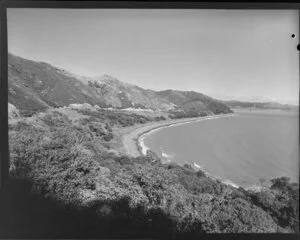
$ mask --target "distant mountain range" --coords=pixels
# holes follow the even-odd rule
[[[276,102],[276,100],[271,98],[264,97],[258,96],[249,96],[251,97],[243,96],[237,96],[239,97],[233,96],[224,95],[216,94],[215,94],[211,97],[213,97],[220,100],[228,101],[232,101],[249,102]]]
[[[296,105],[282,104],[275,102],[244,102],[232,100],[233,101],[221,101],[232,108],[238,109],[236,108],[243,109],[251,109],[270,110],[283,110],[294,111],[298,111],[299,107],[299,106]]]
[[[60,68],[51,65],[47,63],[28,60],[8,53],[8,101],[19,109],[21,114],[30,111],[43,111],[49,108],[67,106],[76,103],[87,103],[104,108],[110,107],[122,109],[129,108],[134,108],[158,110],[174,113],[180,113],[186,116],[199,116],[202,114],[210,114],[229,113],[233,111],[229,108],[241,107],[252,107],[254,103],[245,102],[217,100],[201,93],[190,91],[180,91],[174,90],[156,91],[142,88],[138,86],[126,83],[108,75],[93,77],[85,77],[77,75]],[[255,107],[270,108],[282,108],[281,105],[270,103],[259,104],[255,103]]]
[[[247,108],[268,109],[278,109],[287,110],[292,109],[290,110],[298,109],[299,107],[299,103],[295,101],[284,102],[278,101],[274,99],[263,97],[258,96],[248,97],[233,97],[221,95],[216,95],[214,96],[217,100],[218,99],[229,106],[233,108]]]

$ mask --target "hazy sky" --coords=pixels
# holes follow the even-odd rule
[[[109,74],[123,81],[144,87],[159,90],[169,89],[192,90],[216,96],[225,96],[244,97],[261,96],[282,101],[291,101],[298,100],[299,88],[299,54],[296,48],[299,41],[298,12],[291,10],[155,10],[148,9],[142,10],[128,9],[124,10],[100,9],[83,10],[67,9],[8,9],[8,44],[9,52],[29,59],[47,62],[80,75],[91,76]],[[292,33],[296,34],[295,38],[290,37]]]

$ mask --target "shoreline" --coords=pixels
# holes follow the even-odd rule
[[[126,132],[123,134],[122,139],[123,146],[126,154],[131,156],[134,157],[143,156],[146,154],[145,149],[140,145],[144,143],[141,143],[141,138],[142,138],[151,133],[160,129],[167,127],[195,122],[214,119],[225,117],[234,116],[238,114],[232,113],[234,114],[227,114],[213,115],[202,117],[189,118],[179,119],[174,119],[165,121],[153,122],[143,125],[136,126],[135,128],[130,129],[130,131]]]
[[[143,129],[143,131],[138,134],[136,138],[132,139],[135,141],[135,145],[139,153],[139,156],[146,156],[149,149],[144,143],[144,139],[152,133],[165,128],[175,126],[191,123],[228,117],[237,116],[240,114],[236,112],[235,113],[229,114],[212,115],[203,117],[191,118],[180,119],[163,121],[152,125],[148,125],[148,127],[146,130],[142,127],[138,129]],[[188,163],[195,169],[203,171],[205,175],[215,181],[218,181],[226,185],[237,189],[241,187],[248,191],[248,190],[256,192],[262,191],[260,190],[268,187],[262,186],[258,184],[255,184],[247,186],[241,185],[237,183],[232,182],[231,180],[227,179],[217,176],[212,175],[195,162],[190,161],[192,162]],[[163,160],[164,156],[158,155],[164,165],[173,161]],[[172,162],[176,163],[181,165],[175,161]]]
[[[144,141],[145,137],[156,131],[169,127],[181,125],[191,123],[203,121],[216,119],[221,118],[230,117],[238,115],[237,113],[231,113],[233,114],[212,115],[203,117],[191,118],[180,119],[164,121],[162,124],[162,122],[158,122],[150,125],[142,126],[132,131],[131,134],[133,133],[134,137],[130,139],[135,142],[135,146],[137,151],[139,154],[138,156],[146,156],[149,149],[144,143]],[[241,187],[227,179],[222,179],[218,177],[212,175],[206,171],[202,169],[203,168],[196,163],[194,162],[189,163],[196,169],[204,171],[207,176],[208,177],[216,181],[219,181],[227,185],[229,185],[235,188]],[[168,161],[164,162],[164,160],[162,164],[170,162]],[[157,157],[162,158],[162,155]],[[137,135],[134,133],[138,132]],[[257,187],[256,185],[255,188]]]
[[[146,155],[148,150],[150,150],[143,142],[144,138],[150,134],[161,129],[174,126],[186,124],[190,123],[216,119],[221,118],[236,116],[239,114],[237,113],[233,113],[231,114],[227,114],[213,115],[202,117],[190,118],[170,120],[165,121],[161,122],[156,122],[140,126],[138,126],[129,132],[124,134],[123,139],[123,144],[125,148],[125,152],[133,157],[144,156]],[[204,171],[207,176],[215,181],[219,181],[226,185],[230,186],[234,188],[242,187],[233,182],[228,179],[223,179],[217,176],[213,176],[196,163],[191,161],[192,168]],[[250,189],[255,191],[259,191],[260,187],[261,186],[255,185],[244,189]],[[157,156],[161,159],[163,156]],[[169,162],[167,161],[162,163],[164,164]]]
[[[144,138],[154,132],[165,128],[181,125],[191,123],[198,122],[202,121],[215,119],[227,117],[231,116],[235,116],[237,114],[221,114],[219,115],[213,115],[201,117],[199,117],[191,119],[185,118],[185,120],[180,121],[179,120],[181,119],[175,119],[179,121],[169,123],[167,123],[164,125],[158,126],[148,130],[138,135],[136,141],[136,145],[139,152],[142,156],[147,154],[147,151],[150,150],[144,143]]]

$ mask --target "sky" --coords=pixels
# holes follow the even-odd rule
[[[129,83],[148,89],[161,90],[170,89],[196,91],[215,97],[224,98],[228,97],[243,98],[261,97],[282,102],[298,102],[299,94],[299,53],[296,48],[299,41],[298,10],[228,10],[138,9],[8,9],[7,13],[8,33],[8,48],[9,52],[27,59],[45,62],[83,76],[96,76],[107,74]],[[296,37],[292,38],[293,33]]]

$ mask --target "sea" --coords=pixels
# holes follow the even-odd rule
[[[152,150],[165,161],[170,162],[175,162],[181,165],[186,163],[191,164],[196,168],[200,169],[209,175],[235,187],[242,187],[247,189],[256,188],[261,186],[260,178],[265,180],[264,185],[270,185],[270,180],[274,178],[285,176],[290,178],[292,182],[299,182],[299,112],[275,111],[265,111],[238,111],[234,116],[223,117],[196,122],[157,129],[143,138],[143,145]]]

